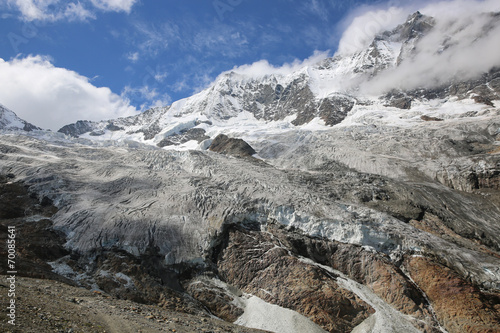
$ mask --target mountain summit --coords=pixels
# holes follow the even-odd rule
[[[154,108],[136,116],[100,122],[81,121],[62,127],[59,132],[75,137],[83,137],[93,140],[134,140],[161,147],[172,146],[207,147],[202,142],[236,123],[258,123],[260,127],[292,127],[308,125],[316,118],[316,123],[331,126],[341,123],[353,109],[367,105],[408,109],[415,105],[431,104],[435,106],[447,99],[465,100],[470,99],[491,105],[492,101],[500,98],[499,69],[492,67],[483,72],[477,72],[471,80],[466,74],[463,79],[445,74],[438,78],[431,72],[423,77],[421,72],[426,70],[426,65],[420,70],[423,55],[427,57],[428,62],[438,64],[444,57],[455,57],[459,51],[448,28],[443,28],[443,23],[417,12],[408,17],[407,21],[394,29],[378,34],[366,49],[352,54],[334,56],[306,66],[287,71],[270,68],[269,73],[261,74],[253,73],[252,67],[236,69],[220,75],[210,87],[195,95],[163,108]],[[488,37],[487,30],[499,26],[499,16],[491,15],[486,18],[481,17],[482,34],[473,42],[477,43]]]

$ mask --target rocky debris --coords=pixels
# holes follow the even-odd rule
[[[238,138],[230,138],[223,134],[219,134],[212,142],[208,150],[215,152],[231,156],[238,157],[250,157],[257,152],[247,143],[243,140]]]
[[[456,244],[461,247],[484,253],[495,257],[500,258],[500,254],[493,251],[486,246],[482,245],[481,242],[463,237],[447,226],[447,223],[437,216],[429,212],[425,212],[420,220],[411,220],[409,223],[416,228],[435,235],[443,239]]]
[[[490,153],[493,146],[489,145],[482,147],[476,144],[470,146],[469,150],[477,150],[481,149],[482,156],[480,156],[470,163],[468,167],[464,166],[452,166],[447,169],[441,170],[436,175],[438,180],[451,188],[472,193],[478,193],[478,190],[491,189],[498,190],[500,181],[500,164],[495,155]]]
[[[500,294],[495,292],[489,293],[482,292],[480,289],[470,284],[461,278],[454,272],[445,266],[432,262],[430,259],[418,256],[413,256],[405,260],[404,265],[410,276],[426,295],[431,303],[436,315],[440,322],[447,331],[451,333],[472,332],[490,332],[492,333],[500,331]]]
[[[124,128],[116,125],[113,122],[109,122],[109,123],[106,127],[107,130],[114,131],[121,131],[125,130]]]
[[[219,254],[217,264],[218,272],[224,280],[246,292],[257,296],[270,303],[294,310],[303,315],[330,332],[343,332],[352,330],[372,313],[373,309],[351,292],[339,287],[331,274],[315,266],[305,263],[288,253],[287,249],[280,246],[279,241],[273,239],[272,235],[260,232],[232,229],[228,231],[227,247]]]
[[[216,279],[210,279],[205,276],[201,276],[187,282],[186,291],[189,294],[209,309],[211,313],[224,320],[229,322],[233,322],[245,312],[241,307],[237,306],[237,302],[235,302],[235,296],[237,297],[242,295],[241,291],[237,290],[236,288],[232,288],[233,292],[231,293],[215,283]]]
[[[73,282],[53,272],[47,262],[60,258],[68,254],[68,250],[64,248],[65,238],[64,234],[53,229],[52,215],[57,212],[57,208],[53,206],[52,201],[46,197],[40,198],[34,193],[30,193],[26,185],[19,182],[10,182],[16,178],[14,174],[0,175],[0,240],[6,245],[8,225],[16,228],[16,267],[21,276],[44,278],[49,278],[69,283]],[[7,247],[3,245],[0,249],[0,256],[7,259]],[[1,260],[0,265],[3,272],[7,271],[7,260]]]
[[[199,143],[205,140],[210,139],[210,137],[206,135],[206,131],[201,128],[193,128],[184,130],[177,134],[172,135],[167,137],[161,141],[157,145],[158,147],[162,147],[179,145],[193,140]]]
[[[492,101],[489,97],[482,96],[480,95],[476,95],[478,96],[473,96],[472,99],[477,103],[482,103],[489,106],[493,107],[495,106]]]
[[[426,115],[422,115],[420,118],[425,121],[443,121],[443,119],[436,117],[434,117]]]
[[[125,300],[115,298],[103,292],[94,292],[84,289],[53,281],[18,277],[16,281],[16,325],[12,326],[5,320],[0,320],[0,331],[7,333],[74,332],[104,333],[109,332],[132,333],[174,332],[183,333],[201,332],[256,333],[265,331],[234,325],[209,316],[196,316],[184,313],[172,311],[153,305],[140,304]],[[9,298],[3,296],[0,300],[1,309],[0,314],[5,317]],[[4,282],[0,282],[0,290],[5,288]]]

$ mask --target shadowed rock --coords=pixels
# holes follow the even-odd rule
[[[238,157],[250,157],[257,152],[247,143],[243,139],[230,138],[223,134],[219,134],[213,141],[208,150],[215,152],[231,156]]]

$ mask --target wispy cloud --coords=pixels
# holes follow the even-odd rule
[[[5,0],[9,8],[13,8],[18,10],[21,18],[27,21],[51,21],[51,22],[63,20],[72,21],[84,21],[90,19],[95,19],[95,14],[86,8],[79,2],[62,3],[62,5],[59,0]]]
[[[164,22],[160,24],[156,24],[140,21],[134,23],[132,33],[133,37],[131,43],[135,45],[140,53],[145,56],[152,58],[156,57],[167,49],[171,44],[179,42],[181,36],[180,33],[180,29],[176,24],[169,22]]]
[[[141,111],[144,111],[153,107],[157,107],[164,106],[168,105],[172,103],[172,99],[168,94],[159,92],[157,87],[150,87],[149,85],[145,85],[141,87],[136,87],[126,86],[123,90],[121,94],[122,99],[127,100],[138,101],[142,101],[140,108]]]
[[[384,31],[389,30],[404,22],[409,13],[414,9],[390,6],[389,8],[374,6],[363,6],[358,8],[349,14],[340,25],[344,30],[339,44],[337,53],[343,55],[348,55],[365,49],[373,40],[376,35]]]
[[[216,53],[227,58],[234,58],[239,56],[248,49],[249,43],[246,36],[232,27],[222,24],[218,24],[208,29],[204,30],[200,30],[192,37],[191,44],[195,52],[202,54],[213,55]]]
[[[297,59],[290,63],[286,63],[280,66],[274,66],[270,64],[267,60],[262,60],[249,65],[246,65],[235,67],[230,71],[250,77],[259,78],[268,75],[272,74],[287,75],[299,70],[309,65],[313,65],[326,58],[330,55],[328,52],[324,52],[316,51],[313,55],[308,58],[304,60],[299,60]]]
[[[304,12],[314,15],[323,21],[327,21],[328,19],[328,11],[326,6],[323,2],[322,0],[307,0],[309,1],[304,1],[302,8],[303,8]]]
[[[138,62],[140,57],[138,52],[131,52],[126,55],[127,59],[133,63],[134,63]]]
[[[95,19],[96,17],[94,13],[83,7],[83,5],[79,2],[77,3],[69,3],[65,9],[63,13],[62,17],[70,21],[85,21],[89,19]]]
[[[137,114],[137,110],[131,106],[129,100],[114,93],[107,87],[97,87],[92,84],[90,79],[70,70],[53,66],[50,58],[39,56],[29,56],[24,58],[18,58],[8,61],[0,60],[0,99],[4,105],[16,112],[20,117],[40,127],[56,130],[65,125],[82,119],[95,120],[110,119]]]
[[[91,0],[91,3],[96,7],[102,10],[107,11],[119,12],[124,11],[122,12],[130,13],[130,12],[132,8],[138,1],[139,0]]]
[[[50,22],[63,21],[86,21],[92,19],[96,19],[96,10],[130,13],[131,9],[138,0],[81,0],[75,1],[47,0],[1,0],[0,5],[7,5],[7,10],[17,12],[20,19],[27,21],[46,21]],[[12,15],[12,13],[7,14]]]

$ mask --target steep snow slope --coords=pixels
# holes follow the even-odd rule
[[[21,119],[12,111],[8,109],[1,105],[0,106],[0,130],[22,130],[26,131],[39,130],[41,129]]]

